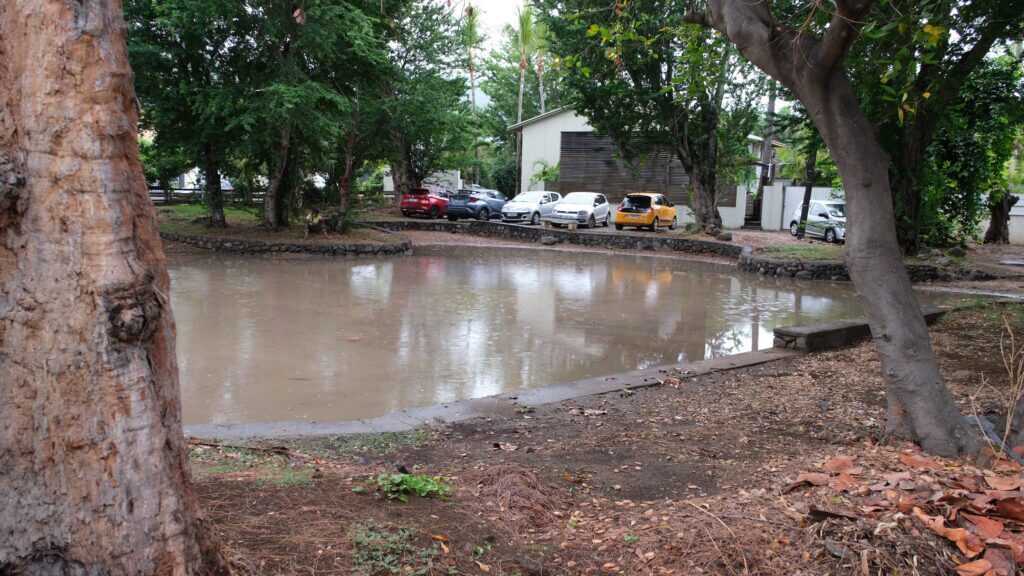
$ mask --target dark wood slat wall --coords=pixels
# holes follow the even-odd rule
[[[619,202],[626,194],[634,192],[653,192],[665,194],[673,203],[690,206],[689,176],[673,153],[665,151],[650,155],[639,165],[634,168],[617,157],[615,144],[609,137],[599,136],[592,132],[562,132],[561,137],[558,190],[563,194],[575,191],[591,191],[605,194],[611,202]],[[736,206],[736,186],[719,186],[719,205],[725,207]]]

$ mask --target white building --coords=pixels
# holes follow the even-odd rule
[[[460,170],[449,170],[447,171],[437,172],[433,173],[424,179],[424,184],[431,184],[438,185],[450,191],[455,191],[464,188]],[[391,168],[389,167],[383,171],[382,188],[384,195],[393,195],[395,190],[394,183],[391,173]]]
[[[630,192],[661,192],[680,208],[680,222],[685,223],[694,222],[692,211],[687,207],[690,203],[689,178],[674,154],[668,151],[650,155],[633,166],[618,158],[617,148],[610,138],[597,135],[584,117],[578,115],[570,108],[559,108],[511,126],[509,130],[522,132],[522,156],[520,166],[520,192],[551,188],[563,193],[575,191],[588,191],[604,193],[614,203]],[[745,222],[748,186],[720,183],[718,202],[724,228],[741,228]],[[558,165],[559,177],[557,184],[549,184],[538,180],[537,176],[545,169]],[[762,144],[762,138],[751,136],[751,145],[756,156]]]

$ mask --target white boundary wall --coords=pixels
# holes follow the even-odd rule
[[[792,212],[801,205],[805,188],[801,186],[790,186],[779,183],[772,186],[766,186],[763,191],[763,195],[761,215],[761,229],[768,231],[788,229]],[[844,198],[842,191],[827,187],[812,187],[812,200],[832,200]]]

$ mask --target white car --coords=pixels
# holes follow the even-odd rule
[[[589,192],[573,192],[568,194],[558,202],[554,204],[552,212],[541,220],[557,226],[566,225],[573,223],[590,227],[595,227],[599,224],[603,226],[608,226],[611,218],[611,208],[604,194]]]
[[[502,210],[501,217],[504,222],[527,222],[534,225],[540,224],[542,218],[550,215],[556,203],[563,198],[558,192],[536,191],[529,191],[520,194],[505,204]]]
[[[810,237],[823,238],[826,242],[835,243],[845,241],[846,224],[845,201],[829,201],[813,200],[809,206],[805,228],[805,236]],[[802,208],[798,207],[792,214],[790,225],[791,235],[797,236]]]

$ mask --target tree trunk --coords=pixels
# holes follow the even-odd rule
[[[346,139],[346,144],[343,153],[343,169],[339,179],[339,208],[343,214],[348,211],[351,203],[351,180],[353,176],[356,154],[355,149],[358,143],[356,136],[353,132]]]
[[[813,186],[816,176],[816,159],[818,147],[817,139],[812,135],[811,140],[808,145],[806,150],[807,154],[805,161],[805,176],[804,193],[801,206],[801,213],[798,226],[797,238],[802,239],[805,237],[806,225],[813,190]]]
[[[546,99],[544,81],[543,77],[544,73],[544,60],[543,55],[538,55],[537,70],[539,96],[540,114],[546,113]]]
[[[0,423],[0,574],[227,574],[224,562],[206,534],[191,484],[181,420],[173,322],[165,258],[138,156],[137,117],[120,2],[21,1],[0,4]]]
[[[285,178],[288,165],[290,145],[290,126],[286,124],[281,129],[274,161],[274,167],[264,199],[264,225],[270,228],[277,228],[283,224],[281,189]]]
[[[775,112],[777,92],[777,83],[771,79],[770,84],[769,98],[767,112],[766,128],[763,137],[762,148],[760,152],[760,161],[762,165],[756,196],[756,202],[759,207],[763,200],[764,187],[770,184],[772,176],[772,163],[774,155],[773,145],[774,137],[774,132]],[[758,221],[761,217],[760,210],[758,209],[754,211]]]
[[[203,155],[206,203],[209,211],[209,226],[219,228],[227,227],[224,211],[224,201],[221,186],[221,181],[214,148],[208,143],[203,146]]]
[[[158,183],[162,190],[164,194],[164,201],[166,205],[171,205],[173,202],[173,191],[169,180],[165,178],[161,178]]]
[[[897,238],[887,157],[843,70],[842,60],[857,35],[856,28],[872,3],[836,2],[839,9],[821,40],[776,23],[767,3],[738,0],[710,0],[706,14],[688,14],[687,19],[718,28],[750,61],[791,90],[806,107],[838,167],[844,185],[848,215],[846,263],[863,304],[880,358],[887,389],[888,433],[917,440],[925,450],[944,456],[978,450],[980,437],[965,423],[941,377],[926,326],[910,284]]]
[[[721,230],[722,222],[720,215],[717,209],[716,178],[716,172],[696,165],[690,172],[691,176],[690,181],[692,192],[692,206],[697,225],[705,232],[709,234],[716,234]]]
[[[1009,226],[1010,212],[1013,207],[1019,200],[1018,196],[1006,191],[999,200],[993,202],[989,201],[990,215],[990,220],[989,225],[984,236],[984,243],[989,244],[1008,244],[1010,240],[1009,235]]]
[[[927,328],[904,265],[897,237],[888,170],[889,162],[877,139],[872,126],[862,112],[851,85],[842,71],[835,71],[823,82],[804,82],[797,91],[834,158],[844,183],[849,224],[847,238],[846,263],[866,311],[887,384],[888,417],[887,432],[892,435],[914,439],[928,452],[950,456],[977,448],[976,437],[966,426],[939,372]]]
[[[922,148],[915,131],[907,128],[902,136],[904,140],[893,165],[893,179],[892,183],[893,201],[896,207],[896,216],[898,240],[903,253],[909,255],[917,254],[921,246],[922,205],[923,201],[920,179],[924,161]]]

